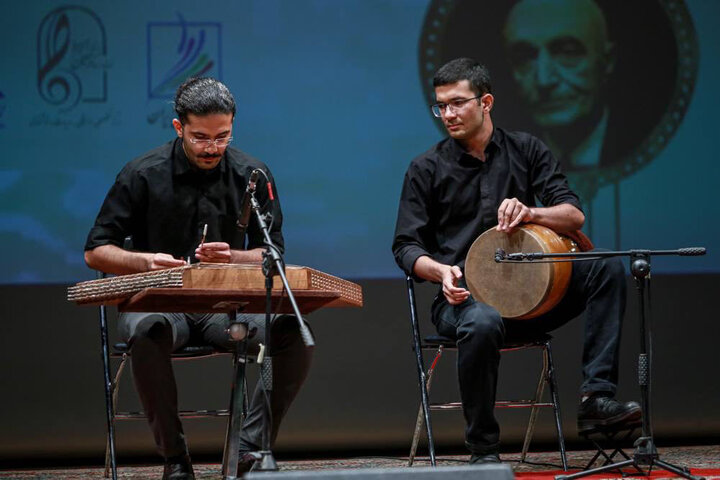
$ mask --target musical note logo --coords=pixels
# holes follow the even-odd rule
[[[37,37],[37,89],[42,99],[51,105],[58,107],[64,112],[71,110],[80,102],[105,102],[107,98],[107,45],[105,29],[101,20],[93,11],[85,7],[73,6],[63,6],[52,11],[44,17],[38,28]]]

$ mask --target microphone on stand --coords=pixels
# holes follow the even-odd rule
[[[247,323],[234,321],[229,324],[227,331],[232,341],[239,341],[243,340],[247,336],[248,330]]]
[[[494,260],[496,263],[511,262],[517,262],[525,260],[535,260],[541,258],[545,255],[543,252],[531,253],[515,252],[517,253],[507,253],[503,248],[497,248],[494,254]]]
[[[240,232],[242,238],[245,234],[250,220],[251,210],[251,197],[254,193],[256,189],[256,185],[260,170],[256,169],[252,171],[241,205],[240,212],[240,216],[236,223]]]
[[[685,248],[681,248],[677,250],[679,256],[698,256],[706,254],[706,248],[702,247],[687,247]]]
[[[259,170],[255,169],[251,173],[242,201],[240,211],[240,215],[236,223],[239,230],[241,239],[244,238],[250,219],[251,213],[251,198],[255,191],[259,174]],[[238,321],[236,316],[232,316],[227,331],[232,341],[241,341],[248,335],[248,327],[246,322]]]

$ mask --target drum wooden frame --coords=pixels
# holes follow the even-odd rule
[[[523,224],[510,234],[500,232],[493,228],[480,235],[472,245],[467,254],[465,266],[465,277],[468,287],[474,298],[495,308],[504,318],[519,319],[531,319],[546,313],[558,304],[567,290],[572,272],[572,262],[495,262],[495,252],[499,247],[509,254],[523,252],[564,253],[577,252],[579,248],[575,241],[544,226],[533,224]]]

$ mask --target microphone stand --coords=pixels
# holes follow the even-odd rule
[[[630,261],[630,269],[635,281],[639,302],[640,324],[640,351],[638,359],[638,382],[640,387],[642,411],[642,434],[634,443],[635,449],[630,459],[573,474],[556,476],[555,480],[571,480],[612,470],[620,470],[624,467],[633,466],[642,472],[641,466],[646,466],[649,473],[655,465],[689,480],[704,480],[704,477],[693,476],[688,468],[674,465],[661,460],[654,443],[651,419],[650,391],[651,380],[652,341],[650,320],[645,312],[646,286],[649,300],[650,261],[651,255],[671,255],[690,256],[705,255],[705,248],[693,247],[674,250],[649,250],[603,251],[568,253],[516,253],[506,254],[501,248],[495,252],[495,261],[501,263],[533,263],[532,260],[550,258],[567,258],[567,260],[554,260],[555,262],[621,256],[628,256]]]
[[[239,446],[242,414],[245,401],[244,387],[245,379],[247,335],[249,331],[247,323],[238,316],[242,308],[229,312],[229,320],[228,333],[235,343],[233,385],[230,406],[230,416],[226,429],[226,438],[223,456],[222,480],[236,480],[239,461]]]
[[[271,450],[271,434],[272,428],[271,407],[272,383],[271,332],[272,300],[273,278],[277,273],[281,278],[283,285],[296,317],[304,344],[308,347],[314,346],[314,341],[309,330],[303,321],[302,316],[285,274],[284,262],[278,248],[272,241],[265,218],[261,211],[261,207],[255,196],[254,188],[250,193],[251,207],[255,214],[259,226],[263,234],[265,244],[267,248],[263,255],[263,272],[265,276],[266,300],[265,345],[261,349],[258,359],[260,365],[262,386],[265,393],[265,407],[263,411],[263,427],[262,450],[257,453],[259,462],[254,465],[253,471],[277,471],[278,467]]]

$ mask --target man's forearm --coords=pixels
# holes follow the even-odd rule
[[[257,248],[249,250],[239,250],[231,249],[231,258],[230,263],[253,263],[262,262],[263,258],[262,255],[265,250],[264,248]]]
[[[432,259],[431,257],[425,255],[419,257],[415,262],[413,269],[413,273],[417,276],[426,280],[438,283],[442,282],[444,271],[450,267],[450,266],[442,264]]]
[[[89,267],[107,273],[120,275],[143,272],[160,268],[170,268],[186,264],[180,259],[172,259],[171,255],[128,251],[114,245],[104,245],[85,252],[85,260]],[[262,254],[265,249],[258,248],[247,251],[243,250],[230,250],[230,263],[255,263],[262,262]]]
[[[535,207],[531,208],[532,214],[530,222],[546,226],[558,232],[565,232],[579,230],[582,228],[585,220],[584,214],[574,206],[569,204],[562,204],[550,207]]]
[[[128,251],[114,245],[103,245],[91,250],[85,251],[85,261],[89,267],[102,272],[121,275],[126,274],[144,272],[149,270],[149,266],[152,260],[152,254],[148,253]]]

